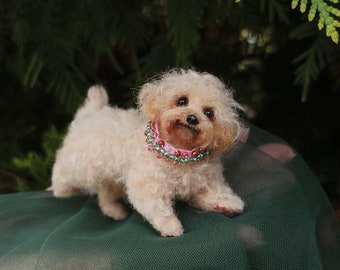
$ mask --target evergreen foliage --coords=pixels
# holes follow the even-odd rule
[[[324,0],[310,0],[310,7],[308,13],[308,21],[312,21],[315,17],[317,12],[319,17],[318,26],[319,30],[322,30],[325,26],[326,30],[326,35],[331,38],[334,43],[338,44],[339,39],[339,35],[337,30],[340,26],[340,22],[332,16],[340,17],[340,10],[336,7],[329,4]],[[292,0],[291,6],[294,10],[298,5],[300,1],[300,12],[302,13],[306,12],[308,1],[306,0]],[[329,0],[327,1],[333,4],[337,4],[340,2],[337,0]]]
[[[245,70],[260,72],[269,57],[291,47],[289,58],[295,66],[295,83],[302,88],[302,100],[306,101],[308,91],[321,73],[331,71],[330,84],[337,88],[340,82],[335,69],[340,65],[335,61],[339,56],[339,48],[315,28],[313,14],[319,18],[318,25],[324,27],[333,41],[337,41],[338,15],[337,0],[300,0],[292,0],[292,7],[300,6],[302,14],[292,11],[287,1],[277,0],[184,0],[114,0],[58,1],[24,0],[8,1],[0,0],[0,77],[3,88],[0,101],[0,119],[7,127],[0,135],[0,149],[1,153],[0,176],[15,181],[17,175],[26,179],[26,185],[30,188],[37,188],[46,185],[49,178],[53,152],[61,136],[56,130],[63,129],[80,103],[88,87],[95,83],[103,83],[110,91],[113,102],[127,107],[134,104],[135,93],[134,89],[154,74],[175,66],[188,67],[192,66],[219,74],[232,81],[244,81]],[[19,114],[24,123],[14,126],[9,114]],[[45,136],[40,135],[53,124],[58,129],[51,129]],[[17,174],[18,168],[28,170],[28,174]],[[239,84],[240,95],[248,88]]]
[[[17,191],[26,191],[32,189],[44,189],[50,185],[50,181],[51,169],[54,163],[56,150],[58,149],[62,141],[62,134],[58,132],[53,125],[48,131],[43,134],[42,144],[43,152],[42,154],[37,153],[32,151],[28,152],[24,157],[20,158],[13,158],[13,164],[20,170],[26,172],[29,177],[34,180],[32,185],[26,184],[25,181],[21,181],[17,182]]]
[[[194,51],[197,44],[199,40],[199,32],[202,26],[202,22],[204,11],[204,3],[207,3],[203,0],[189,0],[185,1],[179,0],[174,0],[170,1],[167,1],[166,4],[167,15],[169,27],[169,39],[176,53],[176,59],[175,63],[180,66],[190,66],[189,59],[192,51]]]

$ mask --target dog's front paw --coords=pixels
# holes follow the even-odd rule
[[[243,212],[245,205],[245,204],[239,197],[235,196],[227,200],[219,202],[213,205],[213,209],[217,212],[219,212],[225,214],[230,217],[234,216]]]
[[[183,234],[183,228],[180,222],[175,215],[170,215],[172,216],[169,216],[163,224],[163,225],[158,228],[158,230],[160,233],[162,237],[166,237],[179,236]]]

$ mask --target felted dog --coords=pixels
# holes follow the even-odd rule
[[[102,86],[94,86],[90,88],[84,104],[79,108],[64,140],[62,147],[58,150],[52,176],[52,186],[55,197],[68,197],[76,194],[79,189],[90,194],[97,194],[100,208],[105,215],[117,220],[122,220],[128,216],[128,212],[120,202],[120,198],[126,198],[139,213],[163,236],[180,236],[183,232],[183,227],[174,212],[173,205],[176,200],[186,201],[193,207],[204,210],[221,212],[229,216],[241,213],[244,208],[244,203],[232,190],[223,177],[223,168],[220,162],[221,154],[231,146],[240,133],[241,127],[237,111],[240,106],[233,98],[230,90],[216,77],[207,73],[201,73],[191,70],[172,70],[147,83],[141,88],[138,98],[138,109],[125,110],[109,106],[107,93]]]

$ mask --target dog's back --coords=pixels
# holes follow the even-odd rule
[[[53,167],[52,178],[54,193],[55,197],[68,197],[77,194],[77,189],[81,189],[89,193],[94,194],[98,192],[98,186],[107,181],[112,182],[119,182],[124,181],[124,174],[129,166],[131,154],[135,154],[139,147],[144,146],[144,132],[146,120],[137,110],[133,109],[126,110],[109,106],[108,94],[104,88],[100,86],[94,86],[89,89],[84,103],[78,110],[69,128],[68,133],[64,139],[62,147],[58,150],[55,163]]]

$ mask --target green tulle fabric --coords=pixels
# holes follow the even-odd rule
[[[192,208],[183,202],[176,203],[176,211],[186,231],[181,237],[163,238],[134,210],[125,221],[115,221],[103,216],[98,206],[96,197],[79,196],[68,199],[58,199],[53,197],[51,192],[43,191],[0,195],[0,269],[173,269],[309,269],[338,269],[340,262],[340,244],[339,229],[327,198],[314,176],[299,154],[294,154],[294,150],[282,140],[251,125],[249,135],[243,143],[239,143],[223,157],[226,178],[233,188],[247,203],[246,211],[241,215],[230,218],[218,213],[206,212]]]

